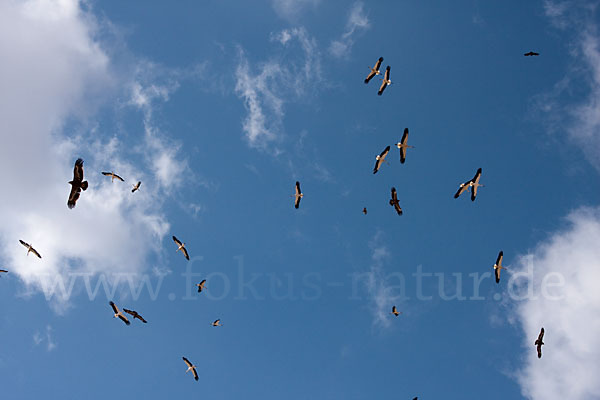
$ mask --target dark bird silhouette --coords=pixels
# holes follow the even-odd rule
[[[138,319],[144,323],[148,323],[147,322],[138,312],[133,310],[129,310],[124,308],[123,310],[124,312],[129,314],[132,315],[133,319]]]
[[[118,175],[113,172],[102,172],[102,174],[106,176],[110,176],[111,178],[111,182],[114,182],[114,179],[117,179],[123,182],[124,182],[124,179]]]
[[[541,358],[542,356],[542,347],[544,344],[543,340],[542,342],[544,335],[544,328],[542,327],[537,339],[534,344],[537,348],[537,352],[538,358]]]
[[[304,195],[301,191],[300,187],[300,183],[297,181],[296,180],[295,190],[295,194],[293,195],[295,198],[295,200],[294,205],[297,210],[299,207],[300,201]]]
[[[186,357],[182,357],[183,361],[185,362],[188,367],[188,368],[186,371],[186,373],[190,371],[191,370],[193,374],[195,380],[198,381],[198,375],[196,370],[196,366],[193,365]]]
[[[524,53],[524,56],[539,56],[539,53],[531,51],[527,53]]]
[[[382,83],[377,94],[381,96],[386,87],[392,83],[390,79],[390,66],[387,66],[384,74],[384,78],[382,79]]]
[[[42,258],[38,251],[29,244],[23,241],[24,240],[19,240],[19,241],[22,245],[28,249],[27,254],[32,253],[41,259]]]
[[[114,312],[114,318],[118,318],[117,317],[123,321],[126,325],[130,325],[130,321],[128,320],[126,316],[124,316],[113,301],[108,302],[111,306]]]
[[[364,215],[367,215],[367,209],[365,206],[362,211]]]
[[[370,72],[364,81],[365,84],[368,84],[369,82],[374,76],[379,75],[380,75],[380,67],[383,60],[383,57],[380,57],[373,68],[369,67],[371,71]]]
[[[198,287],[198,293],[202,292],[202,291],[205,287],[206,279],[203,280],[198,284],[195,285]]]
[[[454,198],[458,198],[464,191],[471,190],[471,200],[474,201],[477,195],[478,186],[479,187],[485,186],[479,183],[482,171],[482,168],[479,168],[476,173],[474,177],[470,180],[464,183],[461,183],[458,190],[454,196]]]
[[[88,187],[88,182],[83,180],[84,175],[83,168],[83,161],[80,157],[75,161],[73,176],[73,180],[68,182],[71,186],[71,190],[69,196],[67,204],[69,209],[74,208],[82,190],[85,191]]]
[[[391,315],[392,314],[397,317],[398,315],[402,314],[402,312],[398,312],[396,306],[393,306],[392,309]]]
[[[393,206],[397,213],[401,216],[404,213],[399,205],[399,201],[397,197],[397,193],[395,188],[393,186],[391,189],[391,198],[389,202],[390,205]]]
[[[386,157],[390,149],[390,146],[387,146],[380,154],[376,156],[376,162],[374,167],[373,174],[376,174],[380,168]]]
[[[223,326],[224,325],[220,323],[220,319],[218,319],[211,323],[212,326],[215,327]]]
[[[139,190],[140,184],[141,186],[141,181],[138,181],[137,184],[133,185],[132,192],[133,193],[138,190]]]
[[[0,273],[8,273],[8,270],[0,269]],[[0,276],[1,278],[1,274]]]
[[[183,243],[174,236],[172,236],[173,241],[177,244],[178,248],[176,251],[182,251],[183,254],[188,261],[189,259],[189,255],[186,248],[185,247],[185,243]]]
[[[400,142],[396,143],[397,148],[400,150],[400,161],[402,164],[405,163],[406,157],[406,153],[408,148],[414,148],[414,146],[410,146],[406,144],[407,142],[408,135],[409,131],[408,128],[405,128],[404,131],[402,138]]]

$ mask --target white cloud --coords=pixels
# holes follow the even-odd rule
[[[44,333],[40,332],[41,331],[36,331],[33,336],[33,341],[35,346],[39,346],[41,344],[45,341],[46,343],[46,350],[49,352],[55,349],[57,345],[52,335],[53,328],[48,324]]]
[[[595,15],[590,4],[545,1],[545,12],[552,24],[560,29],[573,29],[574,37],[568,45],[572,58],[572,62],[564,78],[555,85],[552,92],[538,97],[538,106],[548,117],[550,129],[554,131],[566,131],[568,137],[580,146],[586,157],[596,169],[600,171],[600,36],[597,23],[591,16]],[[585,87],[584,96],[573,98],[573,88],[579,85]]]
[[[368,271],[366,284],[370,301],[370,308],[373,315],[373,324],[380,325],[386,327],[390,326],[390,312],[393,305],[397,305],[396,302],[401,299],[401,296],[394,294],[394,288],[386,282],[384,266],[386,261],[391,257],[388,248],[381,241],[383,236],[382,232],[378,232],[370,242],[369,246],[372,252],[371,259],[371,264]]]
[[[160,252],[162,239],[170,226],[161,210],[164,200],[178,181],[169,179],[187,166],[176,142],[173,146],[157,127],[152,112],[153,103],[168,100],[170,93],[178,87],[176,82],[154,83],[135,72],[129,76],[118,75],[112,68],[112,62],[98,39],[96,22],[93,16],[83,11],[77,0],[32,0],[25,2],[0,2],[0,53],[4,55],[0,68],[0,135],[0,169],[13,172],[3,178],[3,192],[10,195],[0,197],[0,258],[25,282],[27,291],[47,289],[56,276],[66,277],[73,273],[141,273],[152,268],[148,263],[148,256]],[[144,134],[135,149],[127,148],[120,137],[102,135],[101,129],[89,122],[101,101],[117,103],[123,86],[129,101],[124,110],[143,110]],[[75,158],[84,155],[84,171],[90,186],[81,196],[75,209],[69,210],[66,205]],[[42,260],[25,255],[26,251],[18,242],[19,238],[31,243],[42,255]],[[111,182],[100,175],[100,170],[115,170],[126,179],[125,183]],[[65,130],[67,122],[74,119],[86,130],[91,127],[92,133],[74,134],[73,129]],[[142,154],[145,163],[134,165],[130,160],[132,154]],[[142,190],[132,194],[130,184],[142,180]],[[59,312],[65,304],[54,305]]]
[[[235,93],[244,100],[248,114],[243,123],[243,130],[250,146],[265,150],[272,144],[282,140],[283,131],[284,99],[297,98],[305,94],[307,86],[320,81],[321,69],[317,42],[302,28],[294,28],[271,34],[271,40],[279,43],[286,48],[291,45],[292,39],[296,39],[302,49],[303,56],[299,61],[289,56],[280,61],[274,58],[259,64],[257,68],[252,68],[243,50],[239,52],[240,62],[237,67],[235,75],[236,81]],[[278,154],[279,150],[273,149],[274,153]]]
[[[596,288],[600,277],[600,208],[584,208],[570,214],[567,219],[568,225],[538,245],[529,258],[524,258],[514,266],[512,273],[519,272],[530,275],[530,295],[526,300],[515,304],[515,317],[523,329],[524,365],[517,375],[524,395],[533,400],[555,400],[567,398],[574,400],[582,400],[600,397],[600,335],[600,291]],[[542,325],[545,329],[543,359],[537,359],[534,343]],[[564,286],[551,286],[560,283],[560,277],[564,277]]]
[[[308,8],[311,7],[314,9],[320,2],[320,0],[272,0],[273,7],[278,15],[282,18],[289,20],[294,20],[298,19],[303,12]]]
[[[368,29],[370,25],[369,20],[364,10],[364,5],[361,1],[354,3],[350,11],[346,25],[346,29],[340,38],[332,41],[329,48],[330,52],[336,57],[346,57],[349,53],[354,43],[353,37],[357,31],[363,31]]]

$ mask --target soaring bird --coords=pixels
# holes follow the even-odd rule
[[[27,254],[27,256],[30,252],[37,256],[37,257],[41,259],[42,258],[38,251],[31,246],[31,245],[27,243],[22,240],[19,240],[19,241],[22,245],[28,249]]]
[[[69,196],[67,204],[70,209],[74,208],[82,190],[85,191],[88,187],[88,182],[83,180],[84,173],[83,170],[83,161],[80,157],[75,161],[73,176],[73,180],[68,182],[71,186],[71,190]]]
[[[295,189],[295,194],[293,195],[295,198],[295,208],[298,209],[299,207],[300,202],[301,198],[305,195],[301,192],[300,185],[300,184],[297,180],[296,182]]]
[[[497,258],[496,262],[493,267],[495,273],[496,283],[500,283],[500,275],[501,269],[507,269],[507,268],[502,266],[503,255],[503,251],[500,251]]]
[[[371,79],[376,75],[380,75],[380,67],[383,60],[383,57],[380,57],[373,68],[369,67],[371,71],[368,75],[364,81],[365,84],[368,84]]]
[[[389,202],[390,205],[393,206],[397,213],[401,216],[404,213],[399,205],[399,201],[397,197],[397,193],[395,188],[393,186],[391,189],[391,198]]]
[[[392,309],[391,315],[392,314],[397,317],[398,315],[402,314],[402,312],[398,312],[396,306],[393,306]]]
[[[402,138],[400,142],[396,143],[396,147],[400,150],[400,161],[402,164],[405,163],[406,157],[407,148],[414,148],[414,146],[410,146],[406,144],[409,131],[408,128],[405,128],[404,131]]]
[[[138,190],[139,190],[140,184],[141,186],[141,181],[138,181],[137,184],[134,184],[132,189],[132,193]]]
[[[174,236],[172,236],[173,241],[178,245],[178,249],[175,251],[182,251],[182,252],[187,260],[190,260],[189,255],[186,248],[185,247],[185,243],[183,243]]]
[[[124,179],[118,175],[113,172],[102,172],[102,174],[106,176],[110,176],[111,178],[111,182],[114,182],[114,179],[117,179],[123,182],[124,182]]]
[[[524,56],[539,56],[539,53],[531,51],[527,53],[524,53]]]
[[[130,325],[130,321],[128,320],[126,316],[123,315],[113,301],[108,302],[111,306],[114,312],[114,318],[118,318],[117,317],[123,321],[126,325]]]
[[[0,269],[0,273],[8,273],[8,270]]]
[[[215,327],[223,326],[224,325],[220,323],[220,319],[218,319],[211,323],[212,326]]]
[[[384,162],[387,155],[390,149],[390,146],[387,146],[380,154],[376,156],[376,162],[374,167],[373,174],[376,174],[380,168],[382,163]]]
[[[195,285],[198,287],[198,293],[202,292],[202,291],[205,287],[206,279],[203,280],[198,284]]]
[[[198,381],[198,375],[196,370],[196,366],[193,365],[186,357],[182,357],[183,361],[185,362],[188,367],[188,368],[186,371],[186,373],[190,371],[191,370],[193,374],[195,380]]]
[[[367,215],[367,209],[365,206],[362,211],[364,215]]]
[[[390,66],[387,66],[384,74],[384,78],[382,79],[382,83],[377,94],[381,96],[386,87],[392,83],[390,79]]]
[[[474,201],[477,195],[478,186],[485,186],[479,183],[482,171],[482,168],[479,168],[476,173],[474,177],[470,180],[464,183],[461,183],[458,190],[454,196],[454,198],[458,198],[464,191],[471,190],[471,200]]]
[[[148,323],[147,322],[138,312],[133,310],[129,310],[124,308],[123,311],[133,316],[133,319],[138,319],[144,323]]]
[[[542,327],[537,339],[534,344],[535,345],[537,346],[537,352],[538,358],[541,358],[542,356],[542,345],[544,345],[543,339],[544,333],[544,328]]]

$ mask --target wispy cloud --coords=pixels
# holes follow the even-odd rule
[[[600,277],[600,208],[584,208],[569,214],[565,227],[537,245],[530,257],[523,258],[513,269],[513,274],[518,272],[529,279],[521,279],[522,284],[529,280],[529,285],[521,288],[532,293],[526,300],[515,305],[515,316],[523,331],[524,365],[517,375],[523,394],[533,400],[555,400],[567,398],[575,400],[582,400],[600,397],[600,362],[600,335],[600,291],[596,288]],[[543,356],[541,360],[537,358],[534,342],[541,327],[545,328]]]
[[[390,326],[390,313],[392,306],[402,297],[394,293],[394,288],[387,283],[384,265],[390,257],[390,253],[386,245],[381,243],[383,234],[380,230],[372,239],[369,244],[371,251],[371,262],[367,276],[367,281],[366,283],[370,301],[370,308],[373,315],[373,324],[385,327]]]
[[[330,54],[340,58],[348,56],[354,43],[354,35],[358,32],[367,30],[370,26],[369,20],[364,10],[364,5],[361,1],[354,3],[350,11],[346,25],[346,29],[340,38],[332,41],[329,47]]]
[[[54,339],[52,334],[53,328],[48,324],[44,332],[36,331],[33,336],[33,341],[35,346],[40,346],[44,341],[46,344],[46,350],[49,352],[53,350],[58,346]]]
[[[547,16],[553,25],[559,29],[567,31],[572,38],[569,44],[572,61],[566,74],[560,81],[556,83],[552,91],[537,97],[538,108],[547,116],[548,126],[551,131],[566,132],[568,138],[579,145],[588,160],[600,171],[600,38],[599,27],[594,17],[596,13],[592,4],[579,2],[562,2],[546,1],[544,10]],[[584,90],[575,89],[580,87]]]
[[[274,9],[279,16],[284,19],[293,21],[297,20],[306,9],[311,7],[314,9],[319,4],[321,0],[272,0],[272,4]]]

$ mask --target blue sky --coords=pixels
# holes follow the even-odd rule
[[[0,201],[0,267],[10,271],[0,277],[0,374],[7,399],[130,396],[156,399],[195,395],[217,399],[346,399],[387,398],[599,399],[600,297],[593,284],[600,268],[600,181],[600,40],[596,2],[573,1],[489,2],[334,1],[314,0],[137,2],[54,0],[0,2],[0,136],[0,165],[7,172]],[[90,184],[72,211],[65,207],[74,163],[79,156],[85,160],[85,175]],[[378,97],[379,76],[365,86],[363,79],[380,55],[390,67],[393,84]],[[149,323],[126,326],[113,318],[108,300],[141,313]],[[471,178],[479,166],[483,171],[478,199],[452,198],[459,184]],[[407,162],[401,165],[396,144],[406,126],[410,129]],[[492,265],[501,249],[506,267],[500,285],[494,283]],[[544,356],[538,361],[533,343],[541,326],[546,328]],[[372,172],[376,155],[392,144],[388,161],[375,176]],[[400,218],[388,203],[391,186],[396,187],[404,214]],[[298,210],[293,209],[294,181],[299,180],[305,195]],[[185,241],[192,261],[177,253],[172,234]],[[198,366],[199,383],[185,372],[184,355]],[[19,238],[34,245],[44,258],[26,256]],[[110,182],[100,171],[116,171],[126,182]],[[194,284],[207,278],[207,289],[198,295]],[[393,304],[404,314],[396,318],[389,314]],[[219,317],[225,326],[213,329],[209,323]],[[132,194],[130,185],[142,180],[141,190]],[[532,49],[540,57],[522,57]]]

